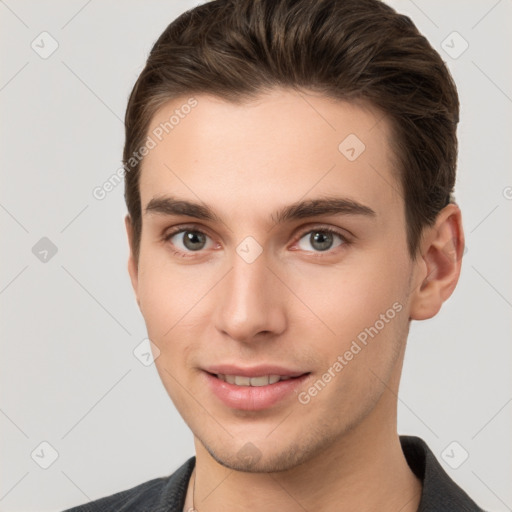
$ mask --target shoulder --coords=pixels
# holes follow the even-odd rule
[[[65,510],[64,512],[160,512],[182,511],[189,479],[195,464],[195,457],[192,457],[170,476],[153,479],[126,490],[102,498],[88,503]]]
[[[444,470],[429,447],[422,439],[412,436],[400,436],[401,443],[403,452],[410,467],[422,484],[422,495],[418,512],[456,511],[465,512],[484,512],[468,495],[465,491],[456,484]]]

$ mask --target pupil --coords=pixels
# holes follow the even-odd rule
[[[332,234],[324,232],[317,232],[311,234],[310,238],[311,244],[314,248],[320,251],[324,251],[329,249],[332,246],[333,240]]]
[[[186,248],[193,251],[199,250],[203,248],[206,242],[205,237],[206,236],[201,233],[188,231],[184,233],[184,239],[183,241]]]

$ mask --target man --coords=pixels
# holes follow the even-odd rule
[[[158,371],[167,392],[194,435],[196,455],[173,474],[71,510],[76,511],[170,511],[343,510],[404,512],[482,510],[448,477],[422,439],[397,436],[397,394],[410,321],[432,318],[457,286],[464,243],[461,214],[452,197],[457,153],[458,96],[446,65],[409,20],[376,0],[214,0],[183,14],[167,28],[156,43],[130,97],[126,115],[125,171],[126,224],[131,250],[128,268],[137,300],[146,323]]]

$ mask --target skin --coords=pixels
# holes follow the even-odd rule
[[[139,261],[131,251],[128,267],[135,294],[151,340],[161,353],[154,362],[167,392],[195,436],[196,465],[184,508],[192,507],[192,488],[195,480],[194,504],[198,511],[245,510],[352,510],[417,511],[422,486],[412,473],[401,450],[396,425],[398,387],[410,320],[434,317],[457,284],[464,241],[459,207],[451,203],[439,213],[435,226],[425,229],[416,260],[407,251],[404,203],[389,147],[390,128],[382,113],[368,105],[349,103],[284,89],[274,89],[253,101],[237,105],[209,95],[196,95],[199,104],[143,159],[140,186],[143,219]],[[236,365],[277,364],[310,374],[297,393],[308,390],[351,345],[352,341],[398,302],[402,310],[307,404],[301,404],[296,392],[264,411],[242,411],[225,406],[205,384],[203,368],[225,362]],[[344,197],[373,209],[376,215],[324,214],[276,222],[275,212],[298,201]],[[152,199],[165,196],[207,205],[219,219],[209,220],[145,210]],[[165,240],[171,229],[183,227],[206,234],[205,248],[193,252],[183,244],[183,232]],[[354,162],[349,161],[337,148],[348,134],[355,134],[367,147]],[[249,264],[235,250],[248,235],[256,239],[263,252]],[[188,100],[184,97],[171,100],[154,115],[149,133]],[[327,227],[338,231],[343,238],[333,235],[331,248],[321,251],[310,236]],[[243,461],[237,453],[249,442],[258,462]],[[130,217],[125,218],[131,248],[132,232]]]

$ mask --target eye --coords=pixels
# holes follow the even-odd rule
[[[301,237],[298,243],[299,248],[306,251],[324,252],[339,246],[346,242],[345,238],[340,234],[333,230],[324,228],[320,229],[311,230]]]
[[[178,251],[187,252],[194,252],[209,248],[213,243],[211,239],[204,233],[197,230],[183,228],[178,231],[172,232],[165,237],[166,241],[169,241]]]

